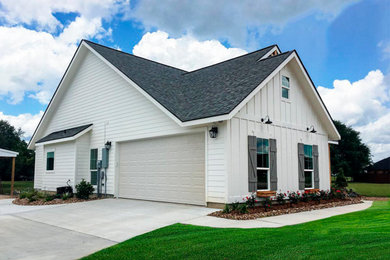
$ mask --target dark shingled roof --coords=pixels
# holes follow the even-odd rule
[[[63,130],[54,132],[49,134],[36,142],[37,143],[45,142],[54,140],[66,138],[75,136],[76,135],[89,127],[93,125],[91,124],[87,124],[89,125],[85,125],[68,129]]]
[[[238,105],[263,81],[284,61],[294,52],[291,51],[264,59],[258,60],[272,49],[275,45],[213,65],[189,72],[152,61],[100,45],[89,41],[83,40],[91,47],[125,75],[134,82],[182,122],[228,114]]]
[[[367,167],[368,170],[390,170],[390,157],[383,159],[377,162],[372,165]]]

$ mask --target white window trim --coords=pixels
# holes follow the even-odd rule
[[[280,84],[281,84],[281,88],[283,91],[283,88],[288,90],[288,98],[283,97],[282,90],[281,93],[281,97],[282,101],[289,102],[290,102],[291,94],[291,81],[290,77],[285,75],[281,75]],[[288,78],[289,82],[289,87],[284,86],[283,83],[283,77],[284,77]]]
[[[91,173],[92,171],[96,171],[97,174],[98,169],[94,170],[90,168],[89,169],[89,183],[95,188],[95,192],[97,188],[97,184],[92,184],[91,181]],[[95,148],[90,148],[89,153],[89,163],[91,159],[90,157],[91,155],[91,150],[95,150],[96,149],[97,151],[97,158],[96,163],[99,159],[99,148],[95,147]]]
[[[311,180],[311,187],[305,187],[305,190],[309,190],[314,188],[314,169],[304,169],[304,172],[311,172],[312,177]],[[306,186],[306,182],[305,180],[305,184]]]
[[[48,174],[53,174],[55,173],[56,165],[56,154],[55,149],[48,149],[46,150],[45,151],[45,173]],[[47,154],[50,152],[54,152],[54,153],[53,170],[47,170]]]
[[[263,167],[258,167],[255,169],[260,170],[267,170],[267,187],[269,188],[265,189],[257,189],[257,191],[270,191],[270,169],[268,166],[267,168]]]

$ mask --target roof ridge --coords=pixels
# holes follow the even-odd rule
[[[123,54],[137,58],[154,63],[160,65],[171,68],[177,70],[179,70],[185,73],[189,71],[182,70],[184,69],[176,68],[176,67],[165,64],[139,56],[126,52],[112,48],[107,46],[90,41],[91,40],[82,39],[82,41],[86,41],[85,42],[94,44],[99,46],[102,47],[106,48],[110,50],[118,52],[122,54]]]
[[[274,58],[279,56],[294,52],[294,50],[290,51],[286,51],[282,53],[276,55],[270,56],[266,58],[262,59],[260,59],[256,62],[259,62]]]
[[[191,71],[185,73],[182,75],[188,74],[207,68],[214,66],[219,65],[223,63],[229,62],[236,59],[246,56],[254,54],[254,53],[262,51],[269,48],[277,46],[277,44],[273,44],[273,45],[268,46],[261,49],[250,52],[236,57],[213,64],[207,66]]]

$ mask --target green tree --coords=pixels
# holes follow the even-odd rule
[[[339,121],[334,121],[335,126],[340,134],[341,138],[338,145],[331,145],[331,153],[332,173],[336,174],[339,169],[342,169],[346,177],[352,177],[357,180],[364,172],[364,168],[370,164],[371,164],[371,153],[369,147],[363,143],[360,137],[360,133],[350,127]]]
[[[0,148],[15,151],[20,153],[16,158],[15,167],[15,179],[18,180],[25,179],[32,180],[34,172],[34,152],[27,149],[27,144],[22,138],[24,132],[20,129],[16,129],[6,121],[0,119]],[[9,158],[0,158],[0,179],[5,180],[10,180],[11,176],[11,172],[12,162]]]

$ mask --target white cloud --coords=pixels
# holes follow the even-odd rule
[[[374,71],[370,71],[366,77],[355,82],[351,82],[347,80],[335,80],[332,88],[318,87],[318,90],[334,119],[341,121],[361,132],[362,140],[369,145],[374,156],[374,161],[390,156],[390,84],[389,75],[385,76],[379,69]]]
[[[7,121],[13,126],[17,129],[20,128],[25,132],[23,137],[26,139],[30,139],[36,128],[44,112],[41,110],[38,114],[34,114],[34,115],[29,113],[21,114],[17,116],[10,115],[6,115],[2,112],[0,112],[0,120],[5,120]]]
[[[133,53],[136,55],[189,71],[220,62],[224,60],[245,54],[245,50],[237,48],[225,48],[218,40],[199,41],[188,35],[178,38],[169,38],[167,32],[158,31],[151,33],[146,33],[142,38],[138,44],[134,46]]]
[[[321,1],[315,0],[281,0],[276,2],[272,0],[253,1],[249,0],[238,1],[232,0],[213,0],[215,1],[203,0],[194,1],[188,0],[169,0],[165,1],[155,0],[139,1],[129,16],[136,19],[143,24],[147,30],[155,28],[168,32],[171,35],[176,37],[185,33],[190,33],[200,39],[227,39],[233,44],[242,46],[246,44],[250,34],[261,34],[268,29],[274,32],[280,32],[282,27],[288,22],[314,13],[318,19],[331,19],[339,14],[345,7],[351,3],[356,2],[355,0],[346,0],[342,1],[336,0]]]
[[[30,92],[29,97],[34,98],[43,104],[47,104],[51,96],[74,53],[80,40],[84,38],[99,38],[111,36],[112,28],[102,28],[103,20],[110,20],[114,14],[124,11],[129,4],[129,1],[105,0],[75,1],[71,0],[63,1],[57,1],[39,0],[35,1],[23,0],[0,0],[0,18],[6,24],[0,27],[0,98],[6,97],[9,103],[16,104],[22,101],[26,92]],[[75,12],[79,15],[75,19],[65,26],[58,21],[53,14],[55,12]],[[27,25],[37,25],[37,29],[29,29],[22,26]],[[53,35],[53,31],[58,32]]]

